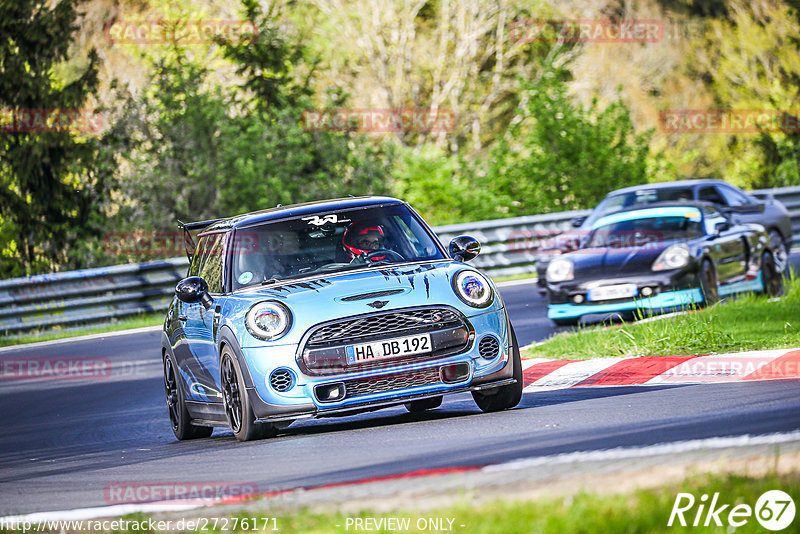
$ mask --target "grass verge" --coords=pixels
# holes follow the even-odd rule
[[[112,332],[143,327],[160,325],[164,319],[164,313],[151,313],[149,314],[140,314],[105,325],[94,327],[87,325],[86,327],[73,330],[49,330],[36,333],[31,333],[23,337],[4,337],[0,338],[0,346],[7,346],[54,340],[75,337],[85,335]]]
[[[792,347],[800,347],[800,278],[794,276],[786,282],[785,296],[772,302],[764,296],[748,294],[733,300],[687,314],[641,324],[604,325],[583,327],[574,332],[561,333],[523,352],[528,357],[567,358],[585,358],[661,355],[690,355]]]
[[[479,505],[465,501],[457,505],[421,513],[398,510],[385,513],[376,513],[366,510],[351,514],[340,512],[327,513],[304,510],[280,512],[273,510],[258,511],[254,508],[238,514],[216,514],[209,508],[209,518],[226,517],[225,532],[272,532],[276,530],[287,534],[342,533],[369,530],[379,532],[454,532],[492,534],[537,533],[545,534],[576,533],[671,533],[689,530],[693,532],[766,532],[755,516],[733,518],[747,523],[736,528],[729,527],[729,513],[734,506],[741,504],[748,505],[754,514],[759,497],[767,491],[777,489],[787,493],[796,500],[800,493],[800,472],[782,474],[770,473],[761,476],[749,476],[733,474],[709,475],[696,475],[676,484],[670,484],[654,489],[642,489],[616,494],[602,494],[582,492],[564,497],[529,500],[489,500]],[[691,493],[695,498],[695,505],[683,514],[687,527],[681,527],[676,516],[672,527],[667,524],[679,493]],[[711,501],[714,493],[719,493],[716,508],[729,504],[718,516],[722,526],[716,526],[713,519],[708,520],[711,526],[704,527],[709,505],[704,505],[697,527],[693,526],[703,494]],[[133,522],[146,523],[147,515],[133,514],[123,518]],[[796,517],[784,532],[795,532],[800,518]],[[116,532],[142,532],[142,530],[124,529]],[[202,520],[209,531],[213,522]],[[361,528],[357,528],[356,520],[360,520]]]

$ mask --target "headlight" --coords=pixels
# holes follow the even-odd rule
[[[493,292],[492,287],[488,280],[478,272],[469,270],[465,270],[460,272],[453,278],[453,284],[454,290],[460,299],[470,306],[478,308],[483,308],[489,306],[493,300]]]
[[[690,254],[688,246],[684,244],[677,244],[669,247],[662,252],[655,261],[652,266],[652,270],[657,271],[676,269],[684,267],[689,264]]]
[[[557,258],[550,262],[547,268],[546,275],[547,282],[560,282],[574,279],[574,265],[569,259]]]
[[[249,332],[256,338],[268,341],[278,339],[286,333],[291,325],[291,314],[285,306],[277,302],[271,301],[264,301],[253,305],[247,313],[246,318],[246,326]]]

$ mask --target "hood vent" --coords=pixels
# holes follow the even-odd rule
[[[387,290],[371,292],[362,294],[345,297],[340,300],[346,302],[377,298],[396,294],[401,293],[405,291],[404,289],[394,289],[390,290]]]

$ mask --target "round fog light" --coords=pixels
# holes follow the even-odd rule
[[[643,296],[648,297],[652,295],[654,293],[653,292],[652,288],[648,287],[643,287],[645,288],[642,288],[641,292]]]
[[[574,303],[577,304],[581,304],[584,300],[584,299],[583,295],[575,295],[573,298]]]

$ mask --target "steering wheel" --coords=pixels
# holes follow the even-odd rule
[[[400,254],[392,250],[386,249],[379,249],[370,253],[365,256],[365,260],[368,262],[374,262],[387,260],[388,261],[405,261],[405,258]]]

